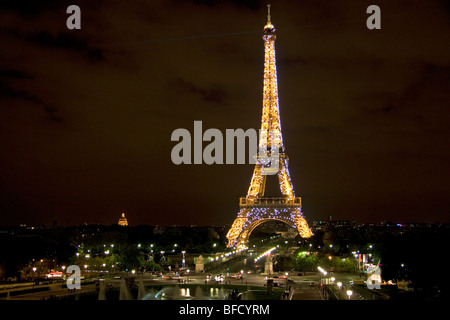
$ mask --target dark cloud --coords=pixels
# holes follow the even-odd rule
[[[22,79],[32,79],[35,78],[31,75],[25,72],[18,70],[12,70],[0,69],[0,81],[3,81],[9,78]]]
[[[209,6],[212,7],[219,5],[227,4],[229,3],[240,8],[248,8],[253,10],[257,10],[258,9],[263,5],[264,5],[264,1],[258,0],[192,0],[192,2],[196,4]],[[175,3],[177,2],[176,0]]]
[[[49,0],[34,1],[32,0],[2,0],[0,3],[0,9],[9,11],[17,13],[25,18],[32,18],[36,17],[40,14],[45,11],[52,10],[58,10],[63,8],[67,8],[69,1]]]
[[[0,101],[7,99],[16,99],[14,100],[21,99],[30,102],[35,105],[41,107],[44,112],[46,116],[45,118],[52,121],[56,122],[60,122],[62,121],[61,117],[57,115],[57,110],[53,107],[46,103],[40,98],[29,92],[22,90],[16,90],[6,85],[0,81]]]
[[[35,34],[28,35],[27,38],[28,40],[37,45],[46,48],[51,48],[62,49],[71,52],[80,53],[84,55],[89,61],[93,62],[97,62],[105,59],[105,57],[102,49],[94,47],[89,45],[87,40],[81,36],[74,33],[64,32],[66,33],[60,33],[56,35],[51,34],[50,32],[43,31]]]
[[[59,122],[62,120],[57,114],[57,110],[53,107],[46,103],[40,98],[34,94],[25,90],[19,90],[14,88],[8,84],[8,81],[20,79],[31,80],[35,79],[34,76],[22,71],[14,70],[0,69],[0,101],[7,99],[21,99],[29,102],[42,108],[46,115],[46,118],[52,121]]]
[[[227,96],[225,89],[221,86],[217,84],[213,84],[207,87],[208,88],[203,88],[181,78],[177,78],[176,80],[170,82],[169,87],[179,94],[181,95],[192,94],[199,97],[202,100],[206,102],[221,105],[225,104]]]

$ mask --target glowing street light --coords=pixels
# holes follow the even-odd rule
[[[324,283],[326,279],[325,278],[327,274],[327,273],[323,268],[319,267],[318,266],[318,270],[323,274],[323,278],[321,280],[322,284]]]
[[[347,292],[346,292],[348,296],[349,300],[350,299],[353,293],[351,290],[347,290]]]
[[[326,275],[327,273],[324,269],[319,266],[318,269],[322,274]]]

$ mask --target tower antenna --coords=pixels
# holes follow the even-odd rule
[[[271,24],[271,20],[270,9],[271,4],[267,4],[268,10],[268,17],[267,15],[268,20],[268,24]]]

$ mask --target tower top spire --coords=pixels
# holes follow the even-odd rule
[[[268,4],[267,6],[268,10],[267,19],[267,23],[264,27],[264,31],[267,32],[274,32],[275,30],[275,29],[271,22],[271,17],[270,10],[271,4]]]

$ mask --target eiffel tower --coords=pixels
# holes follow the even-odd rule
[[[267,147],[268,153],[273,153],[273,146],[278,146],[278,167],[277,174],[282,197],[264,197],[266,181],[266,177],[271,174],[267,168],[268,164],[260,155],[256,155],[256,163],[247,196],[240,198],[240,210],[230,229],[227,234],[228,247],[239,247],[246,244],[252,231],[262,223],[272,220],[282,221],[291,226],[295,226],[301,237],[306,238],[311,237],[312,233],[301,211],[301,198],[295,196],[288,168],[288,160],[282,140],[279,111],[275,52],[276,28],[271,24],[270,5],[268,5],[268,20],[263,32],[263,37],[265,49],[263,100],[261,132],[274,132],[278,134],[268,134],[260,136],[260,146]],[[263,142],[262,138],[268,140]]]

